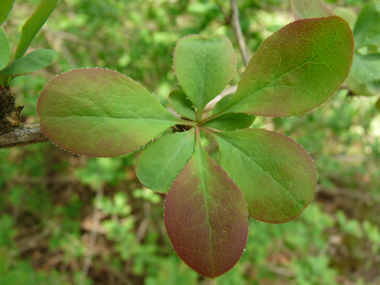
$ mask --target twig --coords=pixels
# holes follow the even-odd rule
[[[88,274],[88,272],[91,266],[93,254],[94,254],[94,247],[95,245],[98,232],[100,216],[100,212],[96,207],[96,205],[99,205],[103,196],[103,187],[101,186],[97,188],[96,200],[93,212],[93,220],[92,229],[90,237],[90,245],[84,263],[82,271],[82,275],[80,280],[79,285],[84,285]]]
[[[233,86],[229,86],[222,91],[222,93],[221,93],[215,97],[212,101],[209,102],[204,109],[204,111],[208,111],[212,110],[219,101],[223,98],[227,96],[235,93],[237,89],[237,85]]]
[[[285,268],[272,265],[268,265],[267,268],[267,269],[273,273],[278,274],[276,275],[281,275],[290,277],[294,277],[295,275],[295,274],[292,270]]]
[[[20,128],[16,128],[11,132],[0,135],[0,148],[6,148],[25,145],[30,144],[45,142],[50,141],[42,132],[40,128],[39,124],[26,124]]]
[[[221,5],[218,0],[215,0],[216,4],[218,5],[219,9],[222,13],[224,16],[226,24],[228,24],[229,25],[231,20],[231,16],[225,12],[225,11]]]
[[[240,52],[242,56],[245,66],[247,66],[249,59],[245,42],[242,32],[241,27],[239,20],[239,13],[237,4],[236,0],[231,0],[231,9],[232,11],[230,24],[234,32],[235,36],[236,37]]]

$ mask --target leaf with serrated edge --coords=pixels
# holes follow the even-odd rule
[[[248,233],[247,208],[242,193],[221,167],[213,161],[205,151],[197,143],[196,152],[174,182],[166,199],[164,216],[166,229],[174,249],[180,258],[198,273],[206,277],[213,278],[223,274],[232,268],[240,258],[245,248]]]
[[[45,68],[58,59],[58,55],[55,51],[48,49],[39,49],[30,53],[25,56],[18,59],[4,69],[0,71],[0,75],[3,76],[14,77],[23,75],[40,70]]]
[[[207,127],[224,131],[230,131],[234,130],[247,128],[252,124],[256,117],[252,115],[241,113],[228,113],[226,114],[221,116],[216,118],[216,119],[206,123],[203,126]]]
[[[169,95],[168,100],[172,108],[179,114],[187,118],[194,120],[196,119],[196,116],[194,108],[193,103],[189,100],[184,92],[179,90],[173,90]]]
[[[74,70],[63,74],[50,81],[41,93],[37,106],[37,112],[39,116],[41,129],[46,136],[58,145],[74,153],[90,156],[103,157],[122,155],[134,150],[151,140],[168,128],[182,121],[171,114],[160,104],[156,98],[137,82],[124,75],[114,71],[96,68]]]
[[[290,0],[291,5],[294,15],[296,19],[326,17],[334,15],[332,13],[329,9],[324,1],[325,0]]]
[[[194,130],[187,132],[182,132],[169,135],[162,137],[145,148],[142,152],[136,164],[136,174],[140,181],[149,189],[159,192],[168,192],[173,182],[178,175],[189,161],[194,152],[195,140]]]
[[[282,28],[266,39],[253,56],[243,74],[235,94],[231,99],[229,105],[221,112],[242,112],[260,116],[266,116],[283,117],[297,115],[308,111],[320,105],[336,92],[347,76],[351,67],[353,51],[353,41],[352,32],[347,22],[336,16],[324,18],[298,20]]]
[[[7,66],[9,62],[10,58],[10,47],[8,39],[2,27],[0,27],[0,70],[1,70]]]
[[[199,35],[190,35],[179,40],[175,48],[174,55],[174,67],[177,78],[182,88],[188,97],[194,104],[197,109],[198,113],[202,113],[204,107],[225,88],[231,79],[235,69],[236,60],[235,55],[231,41],[227,37],[220,35],[211,35],[207,37]]]
[[[35,11],[22,27],[22,31],[20,41],[17,47],[15,55],[15,60],[22,57],[24,55],[32,41],[45,23],[56,6],[59,0],[42,0],[39,5]]]
[[[10,11],[12,10],[15,0],[1,0],[0,3],[0,27],[6,19]]]
[[[236,131],[217,133],[216,138],[219,144],[220,156],[220,164],[238,186],[244,194],[250,216],[264,222],[273,223],[284,223],[297,217],[309,204],[313,198],[317,180],[315,168],[311,158],[301,146],[286,136],[270,131],[259,129],[248,129]]]

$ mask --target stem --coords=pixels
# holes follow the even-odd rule
[[[225,111],[229,109],[229,108],[222,110],[219,112],[211,116],[206,118],[199,123],[201,125],[202,125],[218,117],[222,116],[225,112]]]
[[[12,147],[25,145],[39,143],[44,142],[48,142],[49,140],[42,132],[40,128],[39,124],[26,124],[20,128],[16,128],[11,132],[0,135],[0,148],[8,148]]]
[[[208,128],[209,127],[199,127],[200,129],[201,130],[214,136],[218,136],[217,132],[221,132],[220,130]]]
[[[11,80],[11,77],[6,77],[4,84],[4,87],[8,87]]]
[[[225,19],[225,24],[230,25],[235,35],[243,61],[245,66],[248,64],[249,60],[247,49],[244,38],[242,33],[241,26],[239,20],[239,13],[238,9],[237,2],[236,0],[231,0],[231,15],[228,15],[218,1],[219,0],[215,0],[216,3],[223,14]]]
[[[245,66],[247,66],[249,59],[245,42],[242,32],[241,27],[239,20],[239,13],[238,9],[237,2],[236,0],[231,0],[231,8],[232,12],[231,17],[230,24],[234,32],[239,48]]]
[[[196,120],[197,122],[201,121],[203,112],[203,110],[197,110],[196,116]]]
[[[196,133],[197,144],[200,146],[200,127],[198,126],[195,127]]]
[[[197,125],[196,122],[192,121],[182,120],[176,125],[185,125],[195,127]]]

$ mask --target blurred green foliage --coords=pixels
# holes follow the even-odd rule
[[[25,284],[80,284],[83,263],[89,251],[94,207],[100,217],[91,265],[86,284],[145,284],[149,285],[206,284],[240,285],[293,284],[307,285],[334,284],[380,284],[380,167],[380,113],[374,108],[376,99],[351,96],[347,90],[341,90],[319,108],[301,116],[279,119],[258,117],[252,126],[275,130],[290,136],[308,150],[315,161],[319,179],[316,197],[310,206],[294,221],[280,225],[271,225],[251,220],[247,247],[240,262],[229,272],[213,281],[202,278],[190,269],[175,255],[165,231],[162,217],[165,197],[144,188],[136,178],[133,167],[139,152],[111,159],[91,159],[75,156],[47,143],[0,150],[0,284],[8,285]],[[214,1],[174,0],[123,1],[109,0],[66,0],[59,3],[51,18],[31,45],[36,48],[52,48],[60,54],[60,60],[50,67],[35,74],[14,79],[11,84],[19,105],[24,105],[23,120],[28,123],[37,122],[36,100],[44,85],[55,75],[72,69],[98,66],[117,70],[142,83],[166,106],[168,92],[178,88],[172,69],[172,52],[177,40],[185,35],[221,33],[237,43],[230,28],[223,25],[223,15]],[[293,20],[287,1],[279,0],[238,0],[242,27],[251,55],[266,37],[282,26]],[[18,0],[4,27],[12,44],[20,38],[19,28],[39,1],[35,0]],[[329,4],[357,9],[367,1],[330,0]],[[231,85],[236,84],[244,67],[236,45],[238,63],[237,70]],[[201,139],[217,160],[217,145],[205,137]],[[229,13],[229,0],[220,0],[220,5]],[[98,190],[103,189],[103,198],[96,199]]]

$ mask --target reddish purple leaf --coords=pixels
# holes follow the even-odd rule
[[[247,206],[241,191],[224,170],[210,158],[208,154],[198,146],[196,152],[174,182],[167,197],[165,208],[165,225],[174,249],[183,261],[196,271],[206,277],[213,278],[223,274],[232,268],[240,258],[245,248],[248,233]]]

